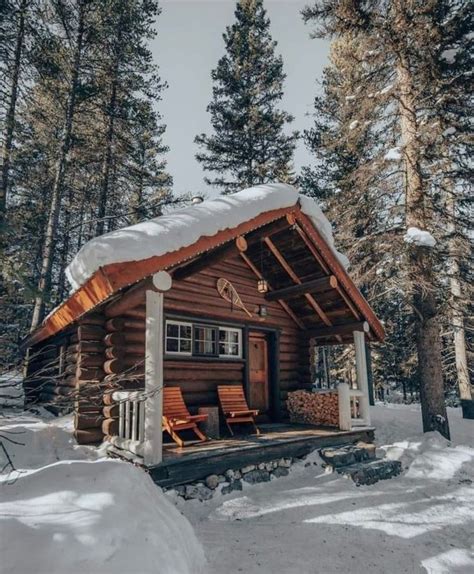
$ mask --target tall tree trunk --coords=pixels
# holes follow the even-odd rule
[[[15,124],[15,117],[18,94],[18,90],[21,62],[24,43],[26,14],[29,0],[22,0],[19,10],[18,32],[17,32],[12,71],[11,88],[5,124],[4,143],[2,157],[2,169],[0,191],[0,233],[1,235],[5,217],[7,196],[8,192],[11,157]]]
[[[107,204],[112,157],[112,149],[113,145],[116,107],[117,79],[116,73],[112,85],[111,93],[108,107],[109,111],[108,120],[108,124],[105,143],[105,150],[101,173],[101,186],[98,205],[98,218],[96,228],[96,236],[104,234],[105,223],[104,219],[105,217]]]
[[[71,145],[71,138],[79,76],[83,45],[85,0],[80,0],[79,4],[78,25],[73,60],[72,72],[68,92],[68,101],[65,115],[61,146],[55,168],[55,176],[51,196],[51,200],[43,250],[40,277],[34,307],[31,326],[31,330],[35,329],[43,319],[45,303],[48,296],[51,284],[51,276],[59,215],[64,181],[68,157]]]
[[[416,319],[416,337],[418,361],[420,377],[420,394],[424,432],[438,431],[449,440],[450,435],[444,396],[444,387],[442,370],[440,329],[435,292],[432,257],[429,248],[416,245],[409,245],[409,274]],[[404,54],[398,53],[397,72],[400,102],[401,128],[406,176],[406,226],[427,230],[430,217],[425,207],[425,198],[421,167],[421,157],[417,133],[417,123],[414,86],[408,61]]]
[[[120,63],[122,56],[122,39],[123,13],[122,11],[118,24],[112,73],[112,82],[109,102],[108,105],[108,124],[105,143],[105,150],[101,173],[101,188],[99,197],[98,214],[98,219],[96,229],[96,236],[104,234],[105,224],[104,218],[106,214],[112,157],[112,152],[115,133],[115,124],[118,82]]]
[[[465,338],[464,317],[462,309],[462,296],[460,276],[459,253],[459,247],[456,235],[456,209],[454,192],[449,188],[446,204],[448,218],[449,242],[449,252],[451,261],[450,270],[451,307],[456,369],[457,375],[460,398],[463,400],[472,400],[472,395],[469,377]]]

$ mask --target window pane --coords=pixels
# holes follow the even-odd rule
[[[219,340],[221,341],[225,341],[227,340],[227,336],[228,332],[224,330],[219,330]]]
[[[184,352],[189,353],[191,352],[191,339],[181,339],[180,342],[180,352]]]
[[[191,339],[191,326],[189,325],[181,325],[180,328],[180,337],[182,338]]]
[[[195,340],[194,345],[194,352],[198,354],[204,354],[204,343],[203,341]]]
[[[221,355],[225,355],[227,354],[226,347],[225,343],[222,343],[222,341],[219,345],[219,354]]]
[[[172,337],[178,337],[179,330],[179,326],[176,324],[171,323],[167,323],[167,336]]]
[[[230,334],[230,336],[229,340],[234,343],[238,343],[239,339],[239,332],[237,331],[232,331],[228,334]]]
[[[166,342],[166,350],[169,352],[178,352],[179,349],[178,344],[178,339],[168,338]]]
[[[204,343],[205,353],[208,354],[215,354],[216,352],[216,343],[211,341],[207,341]]]
[[[227,354],[234,356],[238,356],[239,355],[239,351],[238,344],[232,343],[228,345],[228,350]]]

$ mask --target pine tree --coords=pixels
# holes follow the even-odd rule
[[[329,65],[323,72],[322,92],[314,99],[313,126],[304,132],[304,142],[316,161],[314,165],[303,168],[299,184],[304,193],[318,199],[337,231],[336,236],[341,250],[349,256],[352,277],[385,324],[387,336],[383,345],[374,347],[374,373],[380,380],[382,373],[389,385],[414,388],[416,384],[416,371],[413,367],[414,351],[411,337],[413,333],[413,316],[404,294],[404,281],[399,272],[403,230],[399,204],[399,189],[400,177],[395,168],[384,160],[386,138],[395,139],[396,127],[391,119],[384,116],[387,95],[380,93],[379,85],[390,81],[378,73],[378,69],[371,57],[375,48],[369,35],[359,31],[356,35],[345,33],[333,41],[330,52]]]
[[[375,47],[371,50],[372,78],[378,78],[379,86],[375,96],[384,96],[385,102],[377,106],[386,122],[393,120],[393,128],[381,141],[397,147],[386,154],[385,159],[401,160],[404,178],[401,190],[404,200],[402,206],[406,228],[418,228],[439,235],[439,225],[443,215],[439,205],[440,188],[436,181],[436,174],[440,165],[444,163],[444,157],[435,144],[437,124],[447,111],[439,113],[440,103],[452,100],[456,89],[462,88],[462,81],[454,89],[443,72],[436,76],[439,69],[439,49],[446,41],[446,19],[467,9],[465,2],[395,0],[390,3],[361,3],[348,0],[340,3],[317,2],[304,12],[305,19],[318,21],[317,35],[337,37],[364,34],[372,38]],[[400,276],[409,288],[415,320],[418,366],[424,431],[437,430],[449,437],[444,397],[442,355],[440,326],[443,316],[439,303],[440,281],[443,254],[441,244],[434,248],[412,241],[404,245],[404,259],[400,263]],[[359,85],[360,97],[365,100],[375,95],[368,94],[363,85]]]
[[[74,116],[76,111],[76,101],[80,84],[80,78],[84,46],[84,39],[86,28],[86,21],[89,11],[87,0],[77,0],[76,4],[69,11],[63,5],[58,5],[58,18],[63,22],[68,22],[65,18],[69,17],[69,24],[73,29],[69,64],[70,70],[67,92],[67,101],[64,113],[62,131],[56,164],[54,170],[54,175],[49,208],[48,221],[46,227],[43,249],[41,267],[31,325],[32,330],[38,326],[44,315],[45,303],[49,295],[51,284],[51,278],[58,223],[61,207],[61,202],[69,154],[72,142],[72,133]],[[72,32],[66,26],[65,33],[69,36]]]
[[[133,0],[125,3],[120,0],[107,0],[101,4],[100,19],[100,50],[104,57],[104,63],[99,80],[104,97],[100,104],[102,113],[104,117],[103,152],[100,181],[96,234],[100,235],[105,230],[105,214],[110,215],[109,192],[113,164],[119,164],[121,151],[125,152],[124,159],[128,156],[126,146],[133,145],[129,139],[139,126],[147,133],[153,132],[155,145],[164,132],[164,127],[158,127],[157,122],[158,116],[150,111],[144,112],[152,103],[160,100],[162,91],[167,87],[159,77],[149,49],[145,44],[155,35],[154,22],[161,12],[156,1]],[[157,154],[163,154],[167,149],[159,144],[155,149]],[[162,179],[170,184],[169,175]],[[119,198],[118,205],[123,204],[123,198]],[[125,142],[119,142],[121,137],[125,138]]]
[[[29,5],[29,0],[21,0],[17,10],[7,2],[2,6],[2,10],[4,26],[2,26],[2,36],[5,40],[2,46],[3,62],[8,62],[4,69],[5,75],[9,78],[8,93],[4,131],[2,139],[2,163],[0,187],[0,238],[3,234],[3,227],[5,216],[7,197],[9,189],[9,182],[11,158],[15,127],[15,120],[19,89],[21,68],[24,60],[25,31]],[[14,36],[14,48],[13,53],[9,55],[9,40],[13,40]],[[10,34],[6,33],[10,22]]]
[[[196,156],[206,172],[214,172],[214,177],[206,177],[205,181],[227,193],[235,192],[242,188],[271,181],[286,181],[291,179],[292,160],[297,133],[285,134],[285,127],[294,119],[287,113],[277,108],[283,94],[284,77],[282,57],[275,55],[276,42],[272,40],[270,33],[270,23],[263,5],[263,0],[238,0],[235,14],[235,23],[227,28],[223,36],[227,53],[221,58],[212,74],[214,84],[212,101],[208,107],[214,132],[210,135],[202,134],[197,136],[195,140],[201,150]]]

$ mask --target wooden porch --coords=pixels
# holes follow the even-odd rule
[[[355,443],[359,441],[372,442],[374,437],[374,429],[370,427],[363,427],[347,431],[343,431],[331,428],[296,424],[280,424],[273,423],[259,425],[261,432],[260,436],[252,435],[208,441],[204,443],[198,443],[181,448],[173,444],[163,444],[163,460],[160,464],[149,467],[150,475],[158,486],[169,487],[187,483],[202,479],[211,474],[220,474],[229,469],[239,469],[247,465],[262,463],[282,458],[299,457],[306,455],[316,449],[331,446],[340,446]]]

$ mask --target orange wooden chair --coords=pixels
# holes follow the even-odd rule
[[[179,437],[177,433],[184,430],[192,430],[198,436],[201,441],[206,441],[207,437],[201,432],[197,425],[198,422],[202,422],[206,420],[208,416],[207,414],[197,415],[191,415],[188,410],[182,396],[181,387],[167,387],[165,386],[163,390],[163,429],[169,433],[172,438],[180,447],[184,447],[184,441]]]
[[[234,435],[231,426],[232,424],[251,423],[253,426],[257,435],[261,433],[256,425],[254,417],[258,415],[258,410],[249,409],[244,393],[243,387],[234,385],[225,385],[223,386],[218,386],[218,394],[219,400],[225,419],[228,429],[232,436]]]

